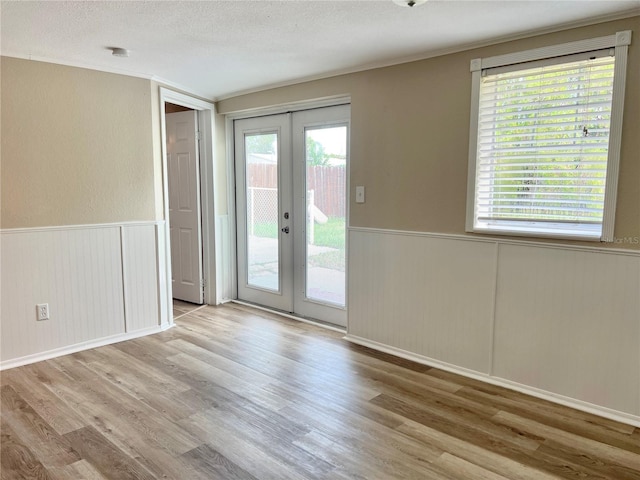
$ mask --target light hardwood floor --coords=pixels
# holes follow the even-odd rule
[[[628,426],[349,344],[337,333],[237,305],[199,308],[176,302],[176,327],[166,332],[6,371],[1,373],[1,479],[275,479],[458,479],[463,480],[640,479],[640,430]]]

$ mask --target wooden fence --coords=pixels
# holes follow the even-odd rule
[[[314,190],[314,200],[316,207],[329,217],[346,217],[345,199],[346,195],[346,166],[312,166],[307,169],[307,190]],[[248,183],[249,187],[270,188],[277,188],[277,165],[269,164],[248,164]]]

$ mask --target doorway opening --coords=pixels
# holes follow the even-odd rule
[[[347,246],[346,241],[350,108],[348,104],[281,114],[234,120],[236,183],[237,251],[237,299],[344,327],[346,323]]]
[[[161,298],[167,309],[167,317],[172,319],[172,299],[175,298],[197,304],[217,304],[216,275],[216,244],[214,192],[213,133],[215,108],[213,104],[161,87],[160,94],[161,141],[163,150],[164,232],[160,239],[165,243],[159,247],[164,250],[164,263],[159,267],[166,272],[166,283],[161,289]]]

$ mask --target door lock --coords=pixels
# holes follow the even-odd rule
[[[285,212],[283,216],[284,216],[284,219],[289,219],[289,212]]]
[[[286,234],[289,234],[289,226],[285,226],[287,227],[284,227],[280,230]]]

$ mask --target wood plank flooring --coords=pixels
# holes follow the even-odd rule
[[[311,479],[530,480],[575,479],[640,480],[640,430],[635,428],[350,344],[342,339],[340,334],[238,305],[198,308],[178,301],[174,305],[177,326],[166,332],[1,372],[1,479],[225,479],[261,479],[286,480]]]

